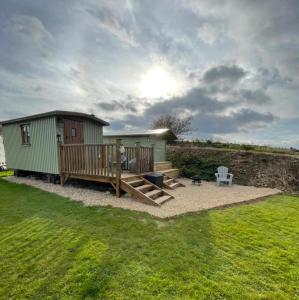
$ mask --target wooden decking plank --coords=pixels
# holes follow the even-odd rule
[[[153,186],[148,184],[143,184],[145,185],[142,185],[135,188],[139,191],[142,191],[143,192],[152,188],[153,188]]]
[[[171,200],[172,198],[173,200],[173,196],[165,195],[164,195],[160,197],[156,199],[155,198],[155,202],[160,205],[161,205],[167,201]]]
[[[177,182],[175,182],[169,185],[171,186],[169,187],[174,188],[178,187],[181,185]]]
[[[157,197],[163,194],[163,191],[159,190],[154,190],[150,191],[144,194],[148,197],[154,199],[159,198]]]
[[[169,184],[173,182],[173,179],[171,178],[166,180],[165,179],[164,183]]]
[[[134,187],[139,186],[144,183],[144,180],[142,179],[137,179],[139,180],[127,181],[127,183]]]

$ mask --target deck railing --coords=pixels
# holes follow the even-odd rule
[[[145,173],[153,171],[154,167],[154,150],[153,146],[151,147],[144,147],[139,145],[141,144],[137,143],[135,147],[125,147],[125,152],[122,157],[124,157],[124,162],[122,162],[125,169],[130,170],[131,170],[136,173],[139,174]]]
[[[135,147],[125,147],[125,153],[121,154],[120,149],[121,142],[119,139],[116,144],[62,144],[60,147],[60,169],[61,173],[70,174],[93,175],[108,177],[115,177],[123,170],[127,170],[139,174],[153,171],[154,167],[154,152],[153,147],[144,147],[137,143]]]
[[[115,177],[117,164],[116,159],[116,144],[62,144],[60,153],[61,159],[61,172],[66,173],[72,173],[86,175],[95,175],[109,177]]]

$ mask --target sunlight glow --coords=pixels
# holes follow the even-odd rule
[[[73,93],[77,96],[82,97],[86,96],[86,91],[79,86],[78,85],[74,85],[72,89],[73,89]]]
[[[165,69],[159,66],[156,66],[149,70],[146,74],[142,76],[140,84],[140,91],[141,97],[155,98],[159,98],[161,97],[165,98],[173,96],[177,92],[177,87],[175,78]]]

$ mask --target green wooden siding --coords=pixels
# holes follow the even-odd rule
[[[56,122],[56,116],[39,119],[21,123],[8,124],[3,126],[4,141],[4,145],[6,156],[6,160],[8,168],[55,174],[59,174],[59,170],[57,138],[57,134],[60,134],[63,142],[63,122]],[[103,142],[103,131],[101,126],[94,122],[83,119],[83,125],[84,143],[93,144],[99,144]],[[30,124],[30,141],[31,145],[27,146],[22,144],[20,124]]]
[[[48,173],[57,174],[59,173],[58,166],[58,155],[56,131],[56,117],[50,117],[26,122],[25,123],[30,125],[30,146],[22,145],[21,131],[20,127],[21,123],[8,124],[3,126],[4,140],[4,145],[7,165],[9,168]]]
[[[117,138],[118,138],[122,139],[122,143],[126,146],[131,147],[135,146],[135,142],[140,142],[141,146],[143,146],[150,147],[153,143],[154,145],[154,161],[157,162],[161,162],[166,160],[166,142],[164,139],[157,136],[116,136],[110,137],[104,136],[104,143],[115,143]]]
[[[5,154],[4,150],[3,139],[1,135],[0,136],[0,164],[5,162]]]
[[[98,125],[97,123],[88,120],[84,120],[83,125],[84,143],[87,144],[99,144],[103,143],[103,127]]]
[[[155,143],[154,141],[155,146],[154,153],[155,156],[154,161],[157,162],[161,162],[166,161],[166,141],[162,139],[157,137],[156,139],[155,137]]]

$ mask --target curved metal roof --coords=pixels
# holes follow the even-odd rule
[[[78,112],[66,111],[62,111],[54,110],[56,111],[44,112],[46,113],[37,114],[19,118],[4,121],[0,122],[0,124],[4,125],[9,124],[27,121],[43,118],[54,116],[69,117],[75,117],[87,119],[91,120],[104,126],[108,126],[110,124],[109,123],[103,120],[96,117],[95,115]]]

